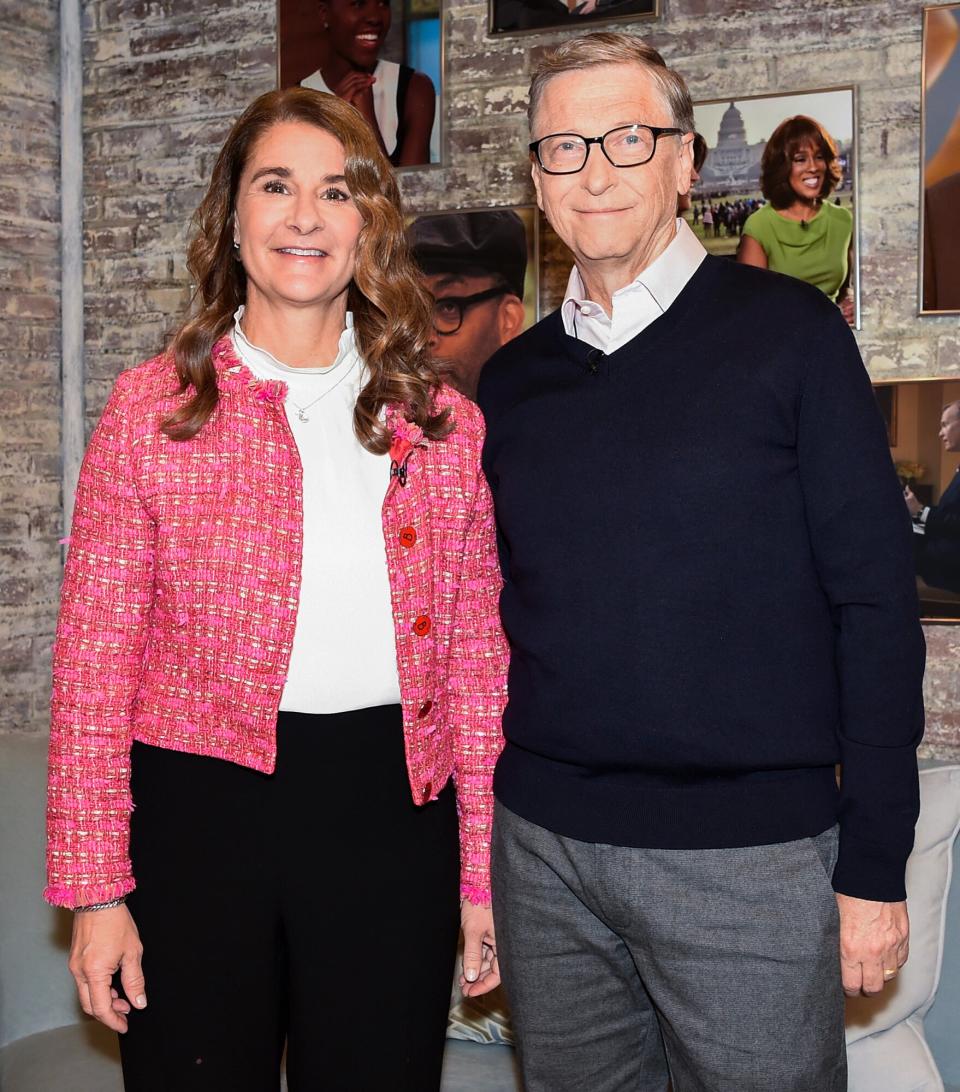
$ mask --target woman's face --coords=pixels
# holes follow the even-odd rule
[[[321,6],[322,16],[327,24],[330,44],[335,51],[356,67],[371,71],[376,66],[380,51],[391,25],[391,12],[389,0],[328,0]]]
[[[810,201],[821,196],[827,175],[827,161],[821,149],[811,141],[807,140],[794,150],[791,159],[790,184],[793,191],[801,200]]]
[[[332,303],[346,291],[354,274],[356,245],[363,220],[347,188],[344,177],[345,154],[342,144],[331,134],[305,122],[293,121],[274,123],[255,144],[239,181],[234,218],[234,236],[247,277],[247,305],[296,306]]]

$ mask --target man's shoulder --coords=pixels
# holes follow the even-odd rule
[[[559,310],[552,312],[504,345],[487,361],[481,373],[480,386],[480,404],[482,408],[487,393],[498,388],[545,356],[555,356],[559,350],[559,338],[565,336]]]
[[[725,309],[732,301],[736,304],[737,312],[729,316],[742,322],[746,316],[759,319],[764,316],[767,322],[788,318],[792,322],[798,319],[820,321],[826,317],[830,320],[840,316],[839,308],[819,289],[795,277],[728,259],[708,255],[705,261],[705,272],[710,274],[703,287],[705,296]]]

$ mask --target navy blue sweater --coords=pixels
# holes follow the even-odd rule
[[[834,304],[800,281],[708,257],[669,310],[628,344],[606,357],[566,334],[558,311],[500,350],[483,371],[479,399],[488,427],[483,464],[495,498],[505,586],[500,607],[512,652],[504,730],[507,743],[495,775],[496,796],[512,811],[554,832],[589,842],[680,849],[759,845],[813,836],[840,820],[841,842],[835,889],[860,898],[900,900],[918,807],[916,748],[922,734],[923,637],[918,618],[910,527],[881,421],[854,338]]]

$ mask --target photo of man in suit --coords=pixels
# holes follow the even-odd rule
[[[937,505],[924,506],[907,486],[904,491],[905,500],[918,533],[922,533],[923,539],[918,551],[917,566],[918,575],[930,586],[960,593],[960,474],[956,473]],[[960,452],[960,401],[954,401],[944,407],[941,418],[939,436],[945,450],[950,453]]]

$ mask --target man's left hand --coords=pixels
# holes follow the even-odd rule
[[[909,922],[906,902],[885,903],[860,899],[838,893],[836,897],[840,915],[840,955],[843,989],[847,996],[855,996],[862,992],[868,996],[880,993],[886,982],[893,980],[908,958],[909,946]]]

